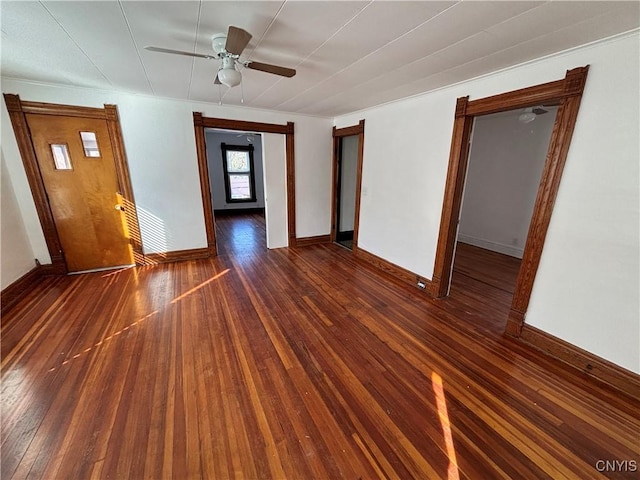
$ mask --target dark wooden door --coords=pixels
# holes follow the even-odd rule
[[[129,265],[134,263],[132,248],[129,240],[124,212],[120,203],[119,188],[113,152],[106,121],[101,119],[52,115],[26,114],[27,120],[42,177],[62,246],[68,270],[73,272]]]

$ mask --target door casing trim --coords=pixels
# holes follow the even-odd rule
[[[537,195],[508,319],[505,334],[519,338],[523,326],[553,209],[586,82],[589,65],[567,71],[563,79],[476,100],[470,101],[468,96],[457,99],[450,154],[431,289],[432,295],[439,298],[448,294],[457,233],[457,223],[459,218],[467,167],[472,126],[476,116],[545,104],[559,105]]]
[[[294,122],[287,122],[287,124],[277,124],[206,117],[200,112],[193,112],[193,118],[200,183],[209,255],[213,256],[217,255],[215,228],[215,221],[210,191],[209,172],[207,158],[205,128],[213,128],[240,131],[250,131],[260,133],[285,134],[286,189],[287,195],[287,215],[288,247],[297,247],[295,208],[295,151]]]
[[[356,197],[353,240],[352,249],[353,254],[357,254],[358,248],[358,243],[361,191],[364,145],[364,137],[365,121],[363,118],[357,125],[341,128],[333,127],[332,135],[333,139],[333,149],[332,170],[331,223],[330,242],[336,242],[338,229],[338,196],[339,171],[338,164],[340,160],[340,142],[343,137],[358,135],[358,152],[356,178]]]
[[[50,273],[66,274],[68,271],[51,208],[37,160],[35,150],[30,135],[25,114],[33,114],[104,119],[108,128],[120,192],[126,205],[125,209],[127,222],[134,258],[137,265],[144,264],[140,231],[133,192],[118,113],[117,105],[105,104],[103,108],[98,108],[36,102],[22,101],[17,94],[4,94],[5,101],[38,215],[52,263]]]

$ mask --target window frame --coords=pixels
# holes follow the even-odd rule
[[[91,158],[93,159],[102,158],[102,152],[101,154],[100,144],[98,140],[97,132],[90,130],[81,130],[78,132],[83,149],[84,157],[87,158]],[[85,141],[82,135],[84,133],[89,133],[94,135],[95,139],[96,145],[95,149],[87,148]],[[95,150],[97,153],[97,155],[87,155],[87,150],[91,151]]]
[[[255,179],[254,158],[253,159],[254,145],[230,145],[225,143],[221,143],[223,169],[224,173],[226,201],[228,203],[253,203],[257,202]],[[250,193],[251,197],[246,199],[233,199],[231,195],[231,187],[230,176],[232,175],[246,175],[249,179]],[[229,172],[228,169],[227,152],[231,151],[235,151],[248,152],[249,158],[249,172]]]
[[[50,152],[52,157],[54,171],[59,172],[65,172],[74,171],[74,164],[71,160],[71,156],[69,147],[68,143],[64,142],[62,143],[49,143]],[[54,147],[64,147],[63,150],[64,159],[68,164],[68,168],[59,168],[58,164],[56,160],[56,155],[54,151]]]

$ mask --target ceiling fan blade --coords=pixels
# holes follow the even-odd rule
[[[229,26],[226,40],[225,49],[228,53],[235,55],[240,55],[251,39],[252,35],[240,28],[232,26]]]
[[[545,109],[541,107],[534,107],[531,111],[537,115],[541,115],[549,112]]]
[[[245,62],[245,66],[250,69],[253,69],[286,77],[292,77],[296,75],[296,70],[294,69],[279,66],[253,61]]]
[[[201,54],[194,53],[164,48],[151,46],[146,46],[143,48],[149,51],[164,53],[175,54],[194,57],[209,59],[215,59],[216,57],[211,55]]]

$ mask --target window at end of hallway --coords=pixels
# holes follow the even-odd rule
[[[254,147],[251,145],[246,146],[238,145],[229,145],[221,143],[223,164],[225,176],[225,181],[226,199],[228,203],[247,202],[255,202],[256,200],[253,154]]]

